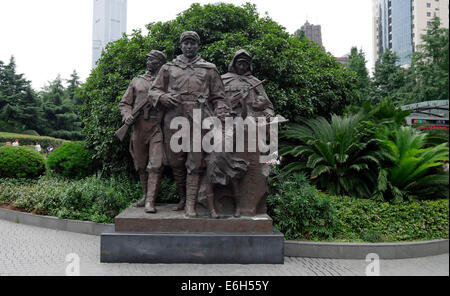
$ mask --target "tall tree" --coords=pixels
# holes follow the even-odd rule
[[[306,35],[304,30],[300,29],[299,29],[294,32],[294,36],[295,36],[300,40],[304,40],[302,39],[306,38]]]
[[[405,70],[400,66],[396,64],[399,59],[398,55],[394,52],[389,49],[383,53],[381,59],[381,63],[376,64],[375,68],[373,84],[371,98],[373,104],[378,103],[382,98],[391,97],[394,102],[398,102],[402,100],[402,96],[399,91],[405,84]]]
[[[22,132],[26,130],[39,130],[37,125],[40,113],[40,107],[35,94],[31,86],[31,82],[25,79],[23,74],[17,74],[15,58],[12,56],[8,65],[6,65],[0,61],[0,118],[2,129],[15,132]]]
[[[81,136],[81,121],[77,114],[75,104],[67,96],[67,91],[63,86],[61,77],[58,74],[57,78],[49,83],[40,94],[43,106],[44,117],[46,121],[46,134],[55,137],[67,139],[79,139]]]
[[[411,66],[409,70],[409,74],[407,78],[409,94],[405,99],[405,103],[411,103],[434,100],[449,100],[449,29],[440,27],[441,23],[439,17],[434,17],[425,35],[422,35],[423,44],[418,45],[418,50],[412,54]]]
[[[366,65],[367,62],[365,57],[365,53],[360,48],[359,53],[357,47],[352,47],[348,63],[348,68],[356,73],[357,77],[357,83],[360,101],[367,101],[370,91],[371,84],[368,72]]]
[[[66,91],[68,98],[76,105],[80,105],[81,101],[79,97],[76,92],[79,88],[81,84],[79,75],[78,74],[74,69],[69,79],[66,80],[68,84]]]

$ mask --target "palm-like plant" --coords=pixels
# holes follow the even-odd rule
[[[431,198],[448,197],[449,174],[442,169],[443,163],[449,160],[449,149],[447,143],[425,148],[427,141],[427,134],[418,131],[410,127],[401,127],[390,136],[383,139],[385,155],[391,155],[394,166],[388,169],[381,169],[378,179],[378,184],[375,196],[380,198],[402,200],[406,197],[412,198],[417,197],[422,199]]]
[[[342,116],[333,115],[330,122],[321,117],[303,121],[303,125],[290,125],[282,136],[291,140],[295,143],[286,145],[280,149],[280,154],[296,159],[282,169],[285,174],[295,171],[306,171],[318,187],[333,194],[347,194],[360,197],[369,196],[373,190],[377,180],[379,162],[377,154],[377,144],[378,140],[370,135],[370,130],[367,126],[362,124],[363,114]]]

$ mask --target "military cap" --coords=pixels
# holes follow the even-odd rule
[[[164,53],[160,51],[156,50],[151,50],[150,52],[145,55],[148,57],[154,57],[164,61],[168,60],[167,59]]]
[[[180,39],[180,43],[182,42],[186,39],[192,39],[199,43],[200,43],[200,38],[198,34],[196,32],[192,31],[186,31],[182,33]]]
[[[235,59],[236,62],[240,60],[243,60],[249,63],[250,63],[252,62],[252,58],[250,54],[247,52],[243,50],[243,51],[236,56]]]

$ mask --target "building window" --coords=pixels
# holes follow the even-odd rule
[[[429,8],[431,7],[431,3],[426,3],[426,7]]]
[[[427,26],[431,26],[431,22],[429,21],[427,21]]]
[[[427,12],[427,17],[431,17],[431,12]]]

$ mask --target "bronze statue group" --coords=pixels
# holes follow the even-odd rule
[[[155,203],[161,186],[162,171],[164,167],[170,167],[180,196],[180,201],[172,210],[177,211],[185,210],[185,216],[191,218],[197,217],[196,204],[201,203],[205,204],[211,218],[220,218],[218,213],[226,211],[226,200],[232,200],[234,207],[232,213],[234,217],[251,216],[266,212],[265,200],[268,192],[267,186],[268,168],[266,164],[259,162],[260,151],[250,151],[245,144],[244,152],[207,152],[194,150],[174,152],[170,144],[176,130],[170,128],[173,120],[180,116],[186,118],[190,124],[190,147],[201,145],[193,134],[196,127],[199,123],[194,120],[194,110],[200,109],[208,116],[214,116],[223,121],[228,116],[246,118],[252,116],[269,118],[274,116],[273,106],[264,90],[261,81],[252,75],[252,57],[246,50],[239,50],[230,63],[228,72],[221,77],[215,65],[202,59],[198,54],[201,41],[199,35],[191,30],[182,34],[180,38],[181,55],[167,63],[165,54],[153,49],[147,55],[147,72],[133,79],[119,104],[124,126],[131,129],[129,149],[133,159],[135,168],[138,172],[143,191],[143,198],[133,206],[144,207],[146,213],[156,213]],[[227,135],[223,130],[223,137],[236,137],[235,133]],[[213,143],[218,146],[224,143]]]

